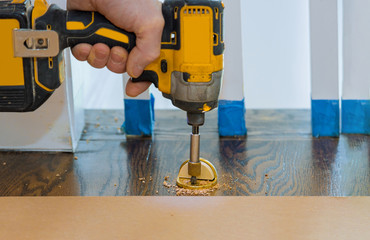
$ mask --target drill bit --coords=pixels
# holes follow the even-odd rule
[[[194,126],[193,124],[192,128],[192,132],[190,142],[190,159],[188,167],[188,172],[191,177],[191,184],[194,185],[197,183],[197,178],[201,173],[201,165],[199,157],[200,147],[200,143],[199,126]]]
[[[215,168],[212,163],[200,157],[200,141],[199,126],[202,126],[204,123],[204,113],[194,113],[188,112],[187,115],[188,124],[192,127],[192,132],[190,136],[190,159],[186,161],[181,165],[178,176],[176,182],[178,186],[190,189],[200,189],[214,187],[217,183],[217,172]],[[200,185],[200,179],[202,182]]]

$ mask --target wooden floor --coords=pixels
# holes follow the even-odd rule
[[[310,114],[309,110],[251,110],[246,113],[247,119],[248,137],[235,139],[231,138],[218,138],[216,112],[206,113],[206,125],[201,128],[201,156],[211,161],[218,170],[220,187],[210,195],[239,196],[243,195],[300,196],[349,196],[370,195],[370,136],[356,135],[343,135],[339,138],[324,138],[316,139],[311,137]],[[177,195],[174,187],[167,188],[163,184],[165,176],[169,176],[168,184],[174,185],[179,166],[189,156],[189,134],[191,129],[186,123],[185,113],[180,111],[156,111],[156,129],[153,138],[126,139],[118,130],[123,120],[123,113],[119,111],[86,111],[86,128],[75,154],[65,153],[36,153],[0,152],[0,196],[15,196],[44,195],[57,196],[63,195],[100,196],[155,195]]]

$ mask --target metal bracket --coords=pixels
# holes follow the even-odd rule
[[[19,29],[13,29],[13,39],[14,57],[54,57],[58,55],[59,51],[59,41],[58,32],[51,30],[41,30]]]

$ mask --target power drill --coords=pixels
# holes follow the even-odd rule
[[[61,9],[55,4],[50,5],[44,0],[36,0],[33,7],[30,0],[0,0],[0,29],[2,34],[0,48],[2,55],[0,59],[0,112],[21,112],[34,111],[43,104],[60,85],[64,80],[64,62],[63,49],[74,46],[80,43],[106,43],[109,47],[118,46],[123,47],[129,51],[134,47],[136,38],[134,34],[118,28],[111,23],[102,15],[97,12],[67,11]],[[145,81],[150,81],[162,92],[163,96],[171,100],[173,105],[187,112],[188,124],[192,126],[191,149],[189,165],[189,173],[194,184],[200,174],[199,141],[199,126],[204,125],[204,113],[217,107],[223,72],[223,54],[224,50],[223,27],[223,14],[224,6],[221,0],[165,0],[162,6],[162,11],[165,21],[161,43],[160,57],[148,66],[140,77],[133,79],[134,82]]]

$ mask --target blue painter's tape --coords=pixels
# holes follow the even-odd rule
[[[218,108],[218,121],[219,135],[223,137],[230,136],[245,136],[247,133],[245,122],[245,110],[244,99],[239,101],[220,100]]]
[[[124,101],[125,121],[122,126],[123,131],[128,135],[135,136],[151,136],[153,132],[154,126],[154,100],[155,100],[153,95],[151,94],[150,99],[146,100],[132,99],[125,99]]]
[[[342,100],[342,133],[355,134],[370,134],[370,100]]]
[[[316,100],[312,99],[311,103],[312,137],[320,137],[324,136],[337,137],[339,136],[339,100]]]

